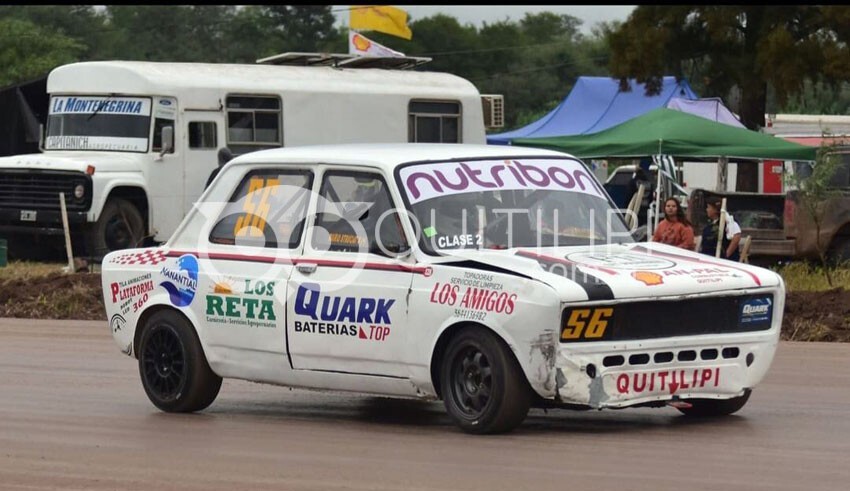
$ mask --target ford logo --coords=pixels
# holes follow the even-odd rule
[[[173,103],[169,100],[161,100],[158,102],[162,105],[167,106],[169,106]]]

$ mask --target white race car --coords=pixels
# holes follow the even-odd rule
[[[558,152],[503,146],[428,144],[365,144],[286,148],[248,153],[228,163],[167,243],[157,248],[115,251],[104,258],[102,269],[104,300],[113,337],[124,353],[137,358],[143,386],[153,404],[167,412],[190,412],[204,409],[216,399],[223,376],[287,386],[442,400],[449,414],[463,430],[473,433],[509,432],[522,422],[531,406],[596,409],[670,405],[687,415],[726,415],[741,409],[770,366],[778,341],[785,297],[784,281],[775,272],[653,242],[636,243],[599,182],[578,159]]]

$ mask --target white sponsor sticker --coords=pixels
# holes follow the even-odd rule
[[[509,159],[460,162],[446,162],[407,166],[400,171],[401,181],[411,204],[437,197],[473,192],[493,190],[536,190],[540,189],[579,192],[606,199],[601,187],[595,179],[579,161],[564,159],[555,160],[537,159]]]
[[[583,265],[625,270],[656,270],[670,268],[677,264],[670,260],[650,255],[625,252],[578,252],[566,255],[566,259]]]

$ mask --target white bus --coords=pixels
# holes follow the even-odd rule
[[[62,235],[59,192],[64,193],[75,244],[97,259],[110,251],[166,240],[201,194],[212,171],[218,166],[217,152],[225,146],[234,156],[261,149],[329,143],[380,143],[403,142],[485,143],[482,97],[471,82],[451,74],[404,69],[428,60],[420,58],[395,59],[383,68],[374,59],[289,53],[251,64],[222,64],[113,61],[83,62],[56,67],[48,76],[47,89],[50,99],[42,153],[0,158],[0,236],[8,239],[11,252],[31,249],[48,235]]]

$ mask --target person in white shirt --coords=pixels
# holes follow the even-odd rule
[[[703,229],[699,252],[713,256],[716,254],[716,250],[719,231],[719,220],[722,206],[720,199],[707,202],[706,211],[710,222]],[[734,220],[733,216],[727,212],[725,222],[725,231],[721,248],[721,257],[729,260],[740,261],[740,256],[738,246],[741,239],[741,228]]]

